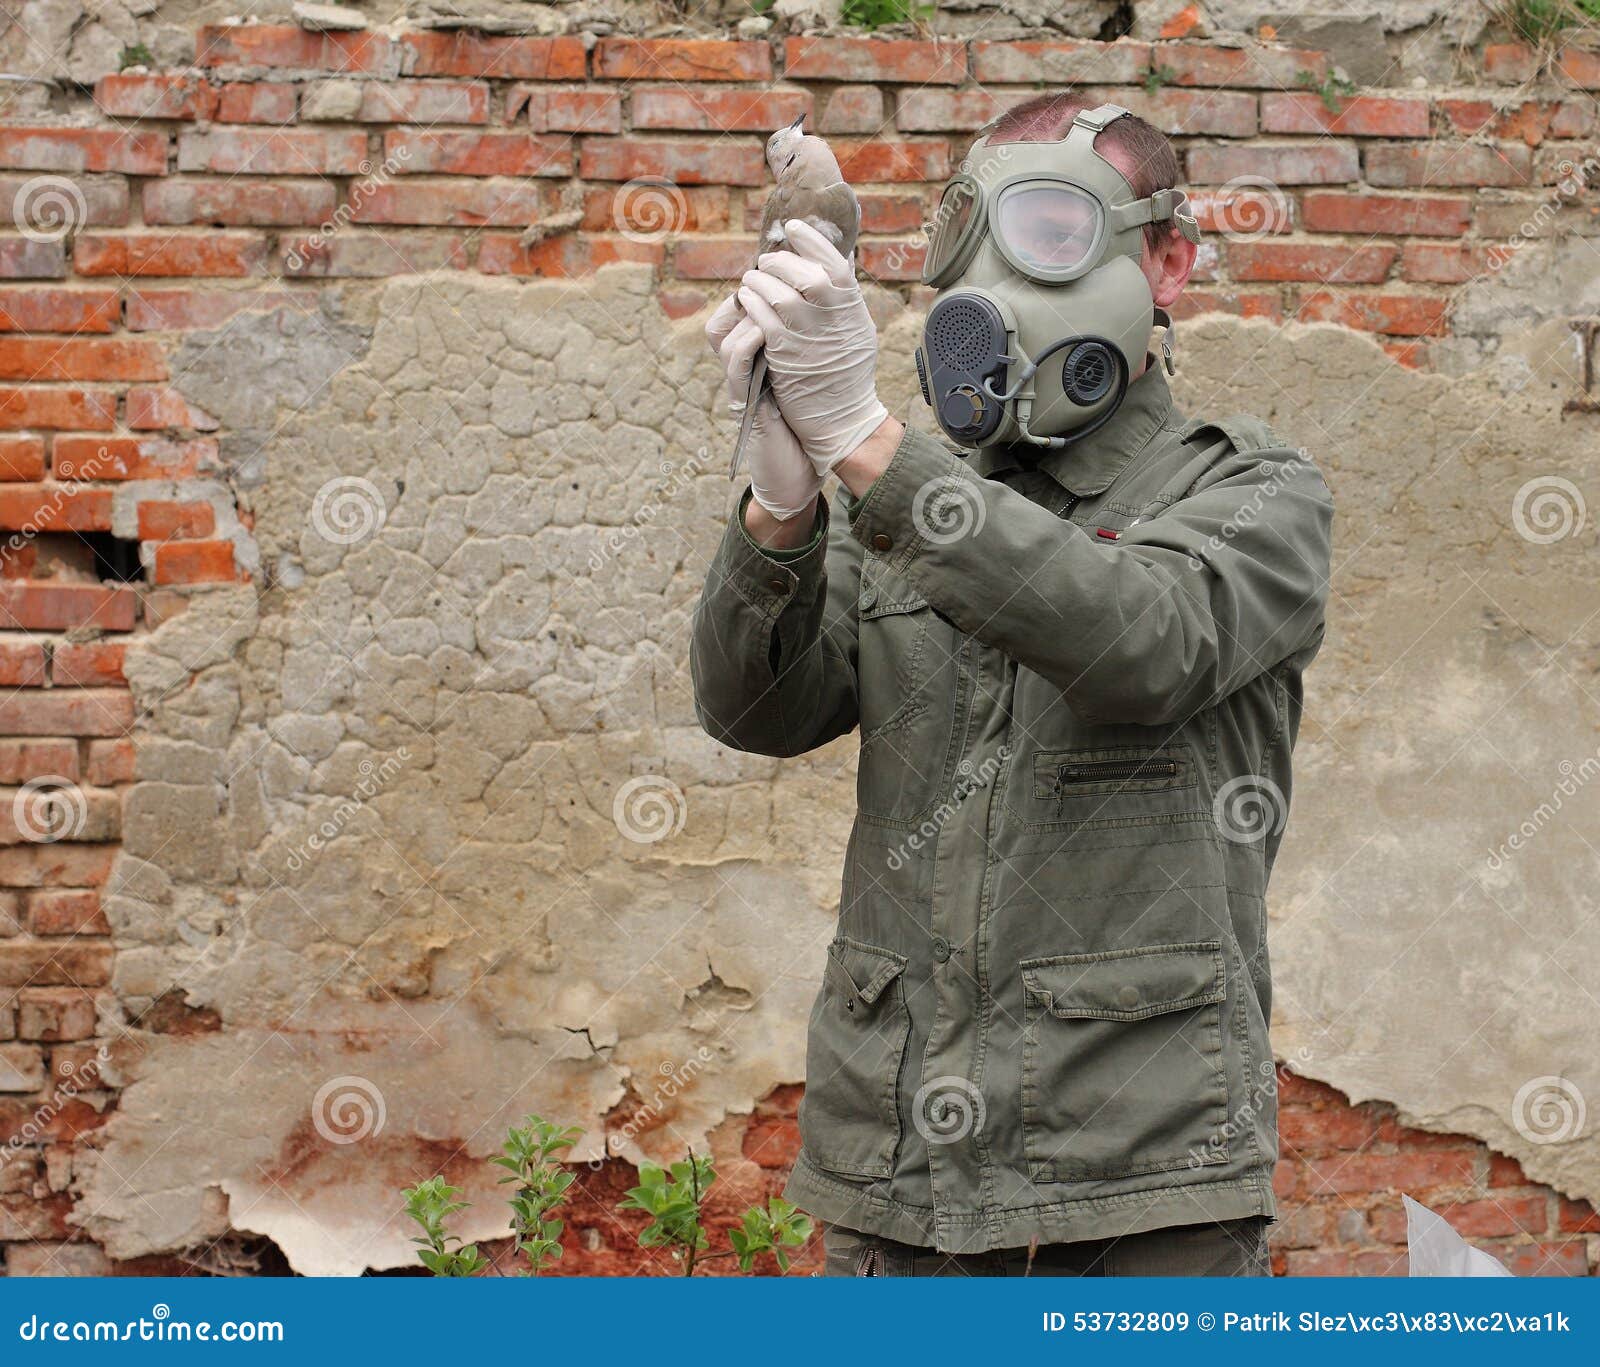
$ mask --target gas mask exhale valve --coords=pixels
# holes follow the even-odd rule
[[[1011,142],[990,146],[986,136],[973,146],[965,171],[949,183],[939,205],[922,279],[941,290],[927,318],[916,360],[923,393],[944,432],[963,446],[978,447],[1021,441],[1044,447],[1065,447],[1109,421],[1125,397],[1136,356],[1141,359],[1157,320],[1166,328],[1162,350],[1171,369],[1171,318],[1155,306],[1140,264],[1144,224],[1171,221],[1193,242],[1200,234],[1182,193],[1168,189],[1138,200],[1119,171],[1093,148],[1099,132],[1130,112],[1112,104],[1079,113],[1064,139],[1054,142]]]

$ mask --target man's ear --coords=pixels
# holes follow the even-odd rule
[[[1147,242],[1144,265],[1154,304],[1158,307],[1167,308],[1181,295],[1193,271],[1198,247],[1174,227],[1163,237],[1159,246],[1152,249]]]

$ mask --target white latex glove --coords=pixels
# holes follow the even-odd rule
[[[798,219],[785,224],[786,238],[794,251],[765,253],[758,258],[759,269],[745,273],[736,298],[761,330],[769,365],[769,376],[780,410],[819,474],[824,475],[860,445],[889,415],[876,392],[877,333],[851,265],[823,235]]]
[[[758,402],[746,452],[751,478],[752,498],[777,519],[784,522],[812,509],[825,480],[807,458],[795,434],[784,421],[769,389]],[[709,319],[705,333],[726,371],[730,410],[736,422],[742,420],[753,358],[763,343],[762,333],[730,297]]]

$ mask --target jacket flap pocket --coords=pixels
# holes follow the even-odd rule
[[[889,615],[914,612],[928,608],[928,602],[907,580],[887,572],[880,567],[870,565],[864,569],[862,586],[858,605],[860,618],[864,620]]]
[[[885,987],[904,970],[907,960],[901,955],[842,937],[829,944],[829,957],[839,969],[860,1000],[869,1005],[874,1003]]]
[[[1164,1013],[1222,1002],[1225,994],[1222,943],[1212,941],[1149,947],[1029,960],[1021,965],[1025,985],[1058,1019],[1101,1019],[1133,1021]]]

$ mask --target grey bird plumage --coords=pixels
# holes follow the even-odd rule
[[[757,254],[788,249],[783,224],[798,218],[819,231],[847,258],[852,256],[860,229],[860,208],[855,192],[843,179],[837,159],[823,138],[803,133],[804,114],[787,127],[776,132],[767,140],[766,159],[777,181],[764,206]],[[730,480],[737,477],[753,423],[757,403],[768,388],[765,350],[754,356],[745,408],[730,467]]]

